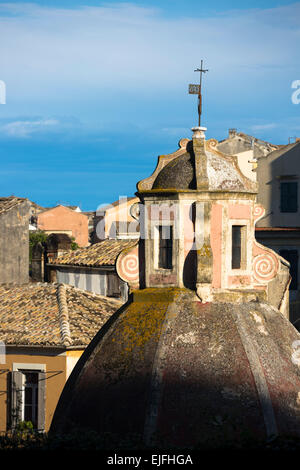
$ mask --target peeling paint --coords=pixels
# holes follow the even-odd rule
[[[267,336],[268,334],[268,333],[263,323],[263,321],[261,317],[260,317],[258,313],[250,311],[253,318],[258,325],[258,327],[257,327],[259,332]]]
[[[197,340],[196,336],[194,332],[191,332],[177,336],[175,342],[181,341],[182,343],[189,344],[196,344]]]

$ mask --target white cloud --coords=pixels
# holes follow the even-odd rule
[[[10,122],[1,126],[0,127],[0,132],[6,135],[11,137],[24,138],[29,137],[33,134],[47,131],[51,130],[56,129],[59,124],[59,121],[54,119],[42,119],[44,120],[29,121],[31,120],[23,121],[16,121]]]
[[[278,125],[277,123],[269,123],[267,124],[254,125],[250,128],[254,131],[259,131],[270,130],[275,128],[279,126]]]
[[[8,3],[0,5],[0,18],[1,40],[0,47],[1,73],[8,86],[7,100],[60,96],[65,99],[75,91],[79,100],[96,91],[105,94],[106,90],[115,90],[116,95],[122,90],[129,90],[137,93],[176,88],[196,76],[193,71],[202,57],[210,70],[209,82],[214,88],[217,95],[220,84],[233,92],[237,82],[246,92],[247,82],[256,77],[267,83],[278,70],[296,69],[295,59],[298,55],[300,3],[289,6],[265,10],[244,10],[208,17],[165,18],[158,10],[128,4],[120,4],[70,9],[43,7],[33,4],[20,4]]]

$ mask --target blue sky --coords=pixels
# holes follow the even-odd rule
[[[6,83],[6,105],[0,104],[0,158],[1,196],[20,195],[46,206],[62,203],[80,205],[83,210],[95,210],[99,204],[112,202],[122,195],[133,196],[136,182],[152,173],[159,155],[175,151],[180,138],[191,136],[190,128],[197,123],[196,97],[187,94],[188,84],[199,80],[194,70],[203,58],[209,71],[204,78],[203,124],[208,128],[207,137],[222,139],[227,136],[228,128],[233,127],[274,143],[287,143],[290,137],[300,136],[300,106],[292,103],[292,81],[300,80],[299,53],[300,27],[300,2],[256,0],[252,1],[202,2],[191,0],[155,0],[138,2],[65,1],[0,2],[0,79]]]

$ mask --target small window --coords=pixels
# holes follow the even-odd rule
[[[31,421],[35,430],[44,431],[45,425],[45,373],[40,371],[32,370],[20,370],[12,372],[12,379],[11,390],[12,394],[11,399],[11,414],[10,419],[12,428],[15,428],[20,421]]]
[[[297,212],[298,208],[298,183],[296,182],[281,182],[280,185],[280,208],[281,212],[286,212],[290,213]]]
[[[164,269],[172,269],[172,263],[173,241],[173,226],[159,226],[159,258],[158,267]]]
[[[298,288],[298,251],[296,250],[281,250],[280,249],[279,254],[290,263],[290,274],[292,278],[289,289],[292,290],[297,290]]]
[[[22,412],[23,416],[22,417],[24,421],[31,421],[35,429],[37,428],[38,410],[38,372],[23,372],[24,378],[23,398],[22,402],[23,402]]]
[[[231,264],[232,269],[245,269],[246,265],[246,226],[237,225],[233,225],[232,228],[232,266]]]

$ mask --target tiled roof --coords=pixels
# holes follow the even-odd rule
[[[115,264],[117,257],[122,250],[133,247],[137,244],[137,240],[117,240],[107,239],[93,245],[70,252],[52,260],[51,263],[57,265],[67,265],[90,266],[111,266]]]
[[[11,287],[0,286],[0,340],[7,345],[58,346],[74,346],[87,345],[106,321],[123,304],[119,300],[108,298],[75,288],[64,284],[37,283]]]
[[[5,212],[27,200],[25,198],[21,198],[13,196],[9,196],[11,197],[0,197],[0,215]]]

